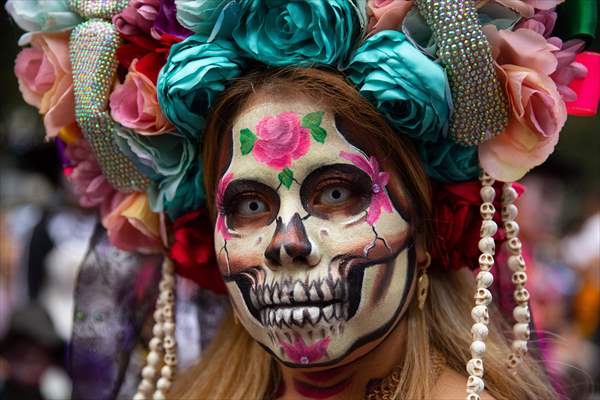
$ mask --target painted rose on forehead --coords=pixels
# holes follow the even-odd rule
[[[257,161],[266,165],[271,168],[281,171],[278,176],[279,181],[289,189],[294,179],[293,172],[290,168],[293,160],[297,160],[306,154],[311,146],[310,137],[320,143],[324,143],[328,132],[320,126],[324,114],[323,110],[306,114],[301,121],[295,112],[283,112],[275,116],[267,116],[262,118],[255,127],[256,134],[249,128],[240,129],[240,150],[242,155],[252,154]]]

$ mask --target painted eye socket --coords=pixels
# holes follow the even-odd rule
[[[318,168],[309,174],[302,184],[300,191],[302,205],[309,214],[319,218],[328,219],[339,217],[346,217],[357,214],[367,209],[371,196],[371,179],[361,170],[351,165],[345,164],[333,164]]]
[[[236,229],[254,229],[263,226],[269,225],[275,218],[279,209],[279,198],[277,192],[270,187],[259,182],[248,180],[239,180],[231,182],[223,196],[223,200],[220,206],[220,212],[227,216],[226,220],[229,228]]]
[[[341,185],[337,185],[325,189],[321,194],[319,200],[319,204],[334,206],[342,204],[350,199],[352,192],[347,188]]]
[[[268,205],[259,198],[248,198],[240,202],[238,206],[237,213],[242,216],[252,217],[253,216],[259,215],[268,211]]]

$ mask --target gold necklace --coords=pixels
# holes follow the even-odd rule
[[[395,400],[394,396],[399,385],[402,374],[402,366],[398,364],[389,375],[384,378],[376,385],[370,389],[366,395],[366,400]],[[445,364],[445,360],[442,354],[436,350],[433,350],[431,356],[431,370],[434,383],[439,377]]]

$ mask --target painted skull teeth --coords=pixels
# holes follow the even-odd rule
[[[311,281],[305,281],[288,279],[280,282],[271,283],[267,283],[253,287],[250,291],[250,299],[254,308],[260,310],[266,307],[307,305],[322,306],[329,302],[342,302],[346,300],[346,288],[340,278],[334,280],[330,275],[325,278]]]
[[[347,315],[346,291],[345,287],[340,279],[335,280],[330,277],[309,282],[289,279],[284,281],[260,285],[250,290],[250,296],[253,306],[259,313],[261,323],[265,326],[276,326],[280,328],[296,326],[301,327],[309,324],[314,326],[320,323],[331,323],[337,321],[344,321]]]
[[[346,312],[346,304],[339,302],[335,302],[322,307],[316,306],[273,307],[266,307],[261,310],[260,315],[262,324],[267,327],[290,328],[295,327],[303,327],[307,325],[316,326],[320,323],[325,323],[330,324],[336,322],[341,322],[345,320]]]

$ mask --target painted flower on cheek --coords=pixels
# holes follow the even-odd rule
[[[380,172],[377,160],[372,156],[367,160],[363,155],[341,151],[339,156],[349,161],[369,175],[372,181],[372,189],[371,202],[367,212],[367,224],[372,225],[379,219],[382,209],[388,213],[392,212],[392,205],[385,188],[389,180],[389,174],[386,172]]]
[[[216,224],[216,228],[218,232],[220,232],[224,240],[228,240],[231,239],[231,235],[226,225],[224,215],[221,209],[224,194],[229,184],[233,178],[233,173],[229,172],[224,175],[220,181],[217,188],[216,200],[218,207],[218,212]]]
[[[268,116],[260,120],[256,127],[257,140],[254,144],[253,155],[256,160],[274,169],[281,170],[292,165],[292,160],[296,160],[306,154],[310,146],[310,130],[301,126],[300,121],[296,114],[292,112],[285,112],[273,117]]]

